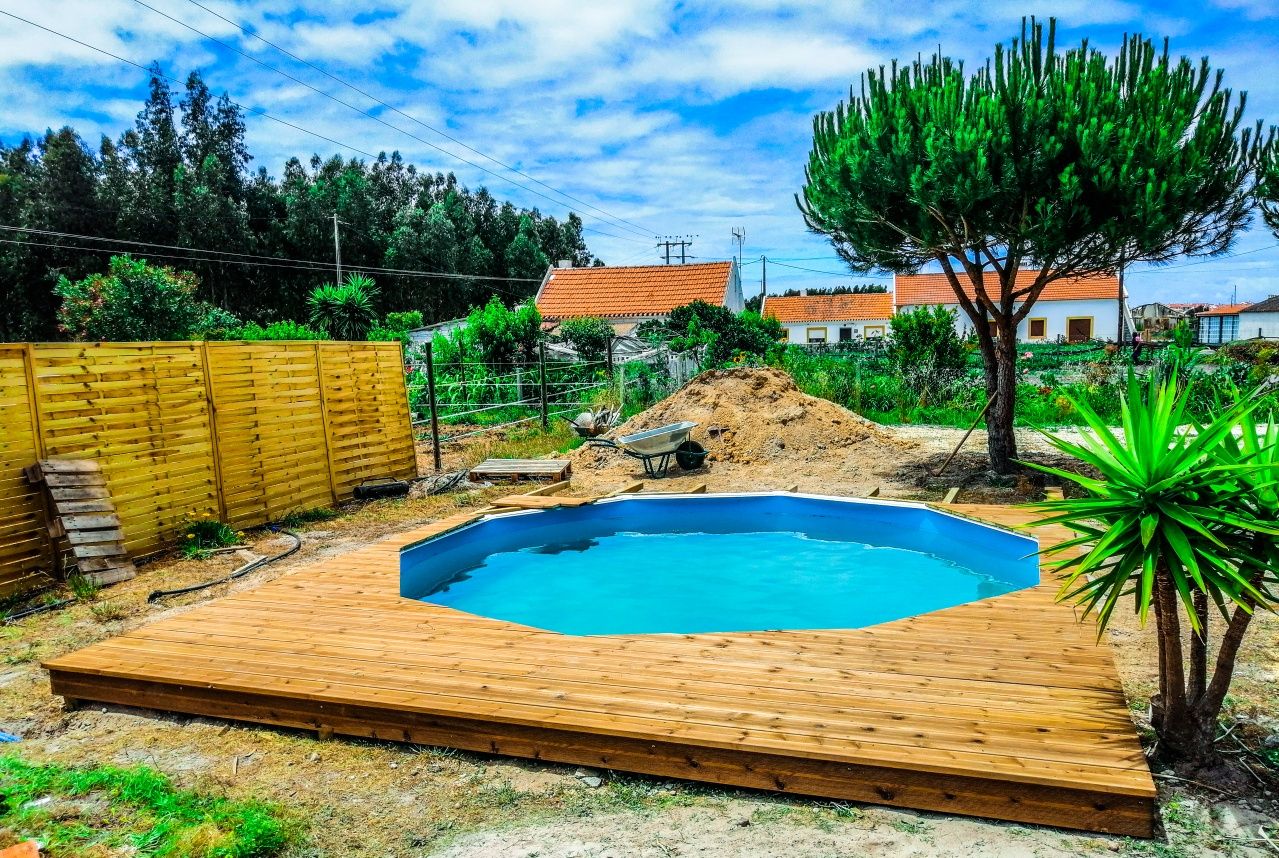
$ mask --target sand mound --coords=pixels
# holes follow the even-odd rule
[[[610,438],[685,420],[699,423],[692,436],[710,452],[709,462],[712,470],[727,465],[766,466],[768,471],[784,476],[791,467],[795,474],[865,475],[895,459],[915,444],[897,439],[891,431],[836,404],[801,392],[786,372],[772,368],[745,368],[704,372],[674,394],[610,432]],[[621,464],[618,452],[583,446],[573,454],[575,475],[582,469],[612,468]],[[632,459],[627,469],[639,466]]]

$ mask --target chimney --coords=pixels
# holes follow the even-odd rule
[[[560,269],[565,269],[572,268],[572,261],[567,259],[562,259],[557,261],[556,267]]]
[[[801,288],[800,291],[800,297],[806,297],[808,296],[808,292],[807,288]]]

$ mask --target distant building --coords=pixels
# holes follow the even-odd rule
[[[627,334],[642,321],[666,319],[674,308],[699,300],[725,307],[736,313],[744,310],[744,300],[737,266],[733,261],[682,265],[610,266],[576,268],[563,265],[548,269],[535,299],[546,329],[552,329],[565,319],[581,317],[601,317],[610,322],[619,335]]]
[[[787,341],[792,343],[815,344],[846,342],[883,337],[887,334],[889,322],[893,312],[893,296],[887,292],[862,294],[775,296],[766,296],[761,307],[761,315],[774,318],[781,323],[787,334]]]
[[[420,347],[431,341],[434,337],[447,335],[458,329],[464,328],[468,320],[464,317],[440,322],[410,330],[408,334],[411,346]]]
[[[1132,307],[1132,316],[1135,329],[1147,334],[1154,334],[1171,330],[1184,320],[1192,321],[1198,313],[1210,309],[1208,305],[1200,303],[1168,303],[1153,302]]]
[[[1019,324],[1017,335],[1019,341],[1056,341],[1081,342],[1096,339],[1113,339],[1117,336],[1121,317],[1118,279],[1113,274],[1056,280],[1047,285],[1039,296],[1028,317]],[[905,312],[924,306],[942,306],[957,311],[956,330],[963,336],[972,330],[973,322],[961,309],[946,274],[930,274],[895,276],[893,297],[895,312]],[[1017,273],[1016,287],[1029,286],[1036,275],[1035,271],[1024,270]],[[1132,330],[1125,293],[1123,313],[1125,336]],[[969,296],[975,299],[975,291],[966,275],[959,274]]]
[[[1240,311],[1248,305],[1242,304],[1231,304],[1220,306],[1202,311],[1196,314],[1198,342],[1207,345],[1221,345],[1239,338],[1239,327]]]
[[[1239,312],[1239,339],[1261,338],[1270,339],[1279,338],[1279,295],[1273,295],[1266,299],[1243,308]]]

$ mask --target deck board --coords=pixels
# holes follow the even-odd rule
[[[1152,833],[1154,788],[1110,654],[1054,595],[1054,583],[866,629],[683,635],[566,636],[398,597],[400,549],[473,520],[467,512],[319,564],[48,662],[54,692],[73,698],[417,742],[790,792],[1144,836]],[[1023,510],[956,505],[947,510],[1010,527],[1026,523]],[[1062,539],[1064,531],[1037,532],[1040,539]]]

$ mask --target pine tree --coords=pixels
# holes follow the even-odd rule
[[[1003,474],[1013,470],[1017,453],[1013,427],[1016,399],[1016,330],[1046,286],[1063,278],[1111,273],[1122,264],[1223,253],[1251,218],[1258,164],[1269,146],[1260,129],[1243,125],[1243,98],[1235,99],[1206,61],[1176,60],[1142,37],[1127,37],[1118,56],[1107,57],[1086,44],[1061,54],[1056,48],[1052,21],[1046,30],[1032,19],[1008,49],[997,44],[993,60],[969,76],[959,63],[943,56],[866,74],[863,86],[835,111],[818,115],[799,206],[810,229],[825,235],[854,271],[914,272],[926,265],[939,265],[949,278],[958,303],[977,331],[992,406],[987,416],[991,466]],[[1019,288],[1014,279],[1022,267],[1036,271],[1033,283]],[[961,287],[963,278],[975,284],[975,299]]]

